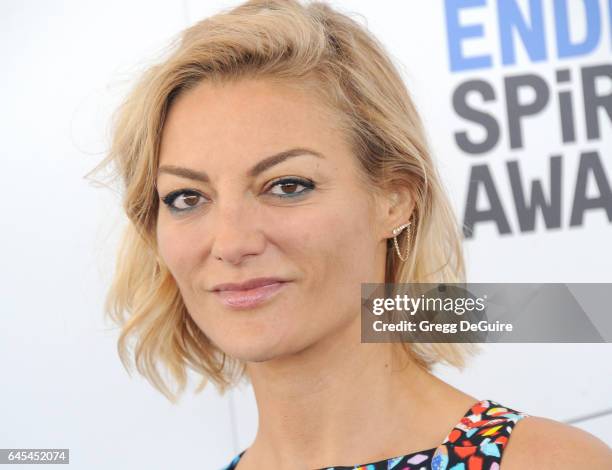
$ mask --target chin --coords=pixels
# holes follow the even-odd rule
[[[248,346],[241,348],[234,345],[231,347],[224,350],[228,355],[234,358],[245,362],[260,363],[275,359],[283,355],[283,354],[273,350],[270,348],[257,348],[252,346]]]
[[[296,341],[292,340],[287,343],[278,337],[274,338],[262,336],[256,338],[237,340],[223,350],[229,355],[234,358],[247,362],[259,363],[281,358],[297,353],[302,349]]]
[[[279,344],[278,346],[279,338],[273,338],[269,336],[260,334],[256,335],[246,334],[233,334],[231,340],[227,342],[227,337],[216,343],[220,349],[230,356],[243,361],[254,362],[261,362],[274,357],[278,354]]]

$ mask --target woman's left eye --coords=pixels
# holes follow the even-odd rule
[[[276,181],[271,187],[270,192],[277,197],[286,198],[296,197],[301,195],[313,189],[314,187],[314,183],[308,180],[305,180],[293,178],[286,178]],[[272,191],[272,188],[276,188],[280,188],[280,192],[278,191]],[[305,188],[301,190],[297,190],[300,186]]]

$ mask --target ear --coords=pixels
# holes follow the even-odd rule
[[[378,208],[379,220],[378,227],[380,227],[380,231],[379,235],[381,239],[386,239],[394,237],[393,229],[409,222],[415,206],[415,199],[412,193],[408,188],[402,187],[395,187],[388,190],[384,191],[378,200]]]

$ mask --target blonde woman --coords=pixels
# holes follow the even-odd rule
[[[128,365],[127,339],[135,339],[134,358],[138,370],[172,401],[185,389],[187,367],[202,375],[202,386],[211,381],[222,393],[244,378],[254,386],[260,424],[253,443],[233,458],[227,469],[402,468],[498,469],[519,469],[612,468],[611,452],[604,443],[582,431],[544,418],[530,417],[503,404],[463,393],[432,375],[430,366],[441,361],[461,368],[471,351],[461,344],[362,344],[360,340],[361,282],[461,282],[464,278],[461,237],[427,145],[419,116],[399,75],[379,43],[354,20],[324,4],[277,0],[251,1],[197,23],[185,31],[170,56],[148,70],[118,111],[111,151],[101,166],[113,166],[124,187],[124,209],[129,219],[117,261],[117,270],[107,304],[108,313],[122,326],[119,345],[122,360]],[[167,369],[180,389],[173,393],[158,368]]]

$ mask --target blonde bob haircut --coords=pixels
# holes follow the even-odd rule
[[[155,187],[161,131],[170,106],[178,95],[205,80],[217,82],[249,78],[264,78],[310,91],[335,112],[362,170],[373,191],[391,187],[409,188],[415,200],[411,241],[402,233],[399,238],[401,252],[411,249],[408,260],[401,263],[393,249],[392,239],[388,239],[385,276],[385,283],[418,282],[464,282],[465,274],[460,231],[430,153],[421,121],[402,79],[380,43],[357,21],[321,2],[301,3],[296,0],[251,0],[196,23],[176,37],[164,59],[148,68],[114,114],[110,151],[92,172],[110,166],[114,180],[120,180],[123,207],[128,219],[117,254],[114,277],[106,298],[105,312],[121,329],[117,345],[120,358],[129,373],[132,357],[139,372],[173,403],[186,387],[189,368],[202,378],[196,394],[211,380],[221,394],[247,376],[244,362],[228,356],[214,345],[198,327],[187,311],[176,282],[158,254],[155,235],[159,200]],[[400,343],[401,349],[428,371],[438,361],[463,369],[466,358],[477,349],[468,344],[430,343]],[[179,389],[172,391],[162,375],[166,371]],[[130,338],[136,340],[132,351],[127,344]]]

